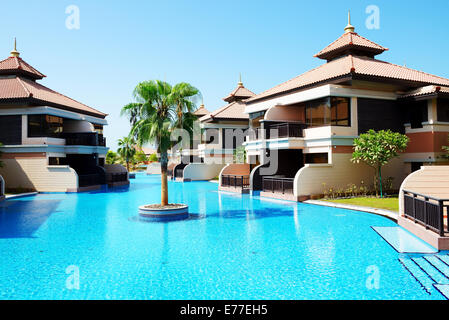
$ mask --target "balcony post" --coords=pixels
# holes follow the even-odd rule
[[[429,226],[428,219],[427,208],[427,204],[429,200],[426,196],[424,199],[425,200],[424,203],[424,221],[426,228],[427,230],[428,228],[428,224]]]
[[[444,234],[444,209],[443,202],[441,199],[439,202],[438,200],[439,210],[439,218],[438,216],[439,222],[439,232],[440,236],[443,236]]]

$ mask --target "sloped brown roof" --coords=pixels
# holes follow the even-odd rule
[[[245,103],[241,101],[234,101],[204,116],[199,119],[201,122],[218,119],[220,120],[224,120],[228,119],[232,120],[236,119],[237,120],[241,120],[239,119],[245,120],[249,119],[249,115],[244,113],[245,107]]]
[[[434,85],[430,85],[428,86],[420,87],[420,88],[413,90],[412,90],[401,95],[401,98],[405,98],[423,96],[441,93],[448,94],[449,94],[449,87],[439,86]]]
[[[46,76],[27,63],[20,57],[8,57],[7,59],[0,61],[0,74],[7,75],[22,75],[36,79],[42,79]]]
[[[449,86],[449,79],[444,78],[390,63],[368,57],[349,55],[333,60],[307,72],[246,100],[249,103],[275,95],[284,93],[345,76],[354,76],[354,75],[375,77],[387,80],[400,80],[414,82],[418,85],[432,84],[443,86]]]
[[[104,118],[107,114],[101,112],[68,97],[52,90],[34,81],[24,78],[15,76],[11,77],[0,78],[0,103],[6,100],[19,99],[27,99],[32,102],[40,104],[45,103],[53,104],[60,108],[82,113],[94,115],[95,116]]]
[[[332,43],[319,52],[315,57],[328,60],[333,58],[345,51],[352,50],[357,50],[371,53],[372,55],[376,55],[388,50],[388,49],[369,40],[361,36],[354,32],[345,33]]]
[[[256,94],[252,92],[243,86],[243,83],[239,82],[238,86],[226,97],[222,99],[227,102],[232,102],[235,100],[242,99],[246,99],[255,95]]]
[[[207,110],[203,104],[197,109],[197,110],[193,112],[193,114],[199,117],[201,117],[210,113],[211,112]]]

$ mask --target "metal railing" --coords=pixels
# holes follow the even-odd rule
[[[449,209],[449,199],[441,199],[405,190],[403,190],[404,194],[404,216],[411,219],[416,223],[423,225],[425,228],[435,232],[442,236],[447,230],[449,232],[447,225],[449,225],[449,217],[447,217]],[[446,228],[444,222],[445,214],[446,216]]]
[[[274,124],[268,125],[267,130],[267,139],[270,139],[270,131],[273,130],[277,130],[277,138],[287,138],[296,137],[300,138],[304,136],[303,131],[306,127],[307,126],[303,123],[282,123],[278,124]],[[276,139],[276,136],[272,137]]]
[[[107,181],[111,183],[117,182],[121,182],[129,180],[128,179],[128,174],[125,172],[121,172],[123,173],[109,173],[107,176]]]
[[[224,187],[232,187],[236,188],[249,189],[250,185],[250,176],[248,175],[222,175],[221,184]]]
[[[87,132],[85,133],[62,133],[62,137],[66,140],[66,145],[75,145],[96,146],[106,146],[106,138],[102,135],[95,132]]]
[[[255,141],[264,139],[265,135],[265,139],[276,138],[300,138],[304,137],[304,131],[307,127],[306,124],[298,122],[292,122],[274,123],[264,122],[265,129],[261,129],[259,128],[251,130],[248,137],[248,141]],[[271,130],[276,130],[274,134],[271,137]]]
[[[293,194],[293,190],[294,178],[289,178],[273,177],[269,176],[267,177],[263,177],[262,180],[262,190],[265,192],[277,193],[286,194]]]
[[[78,176],[79,180],[79,187],[84,187],[96,185],[100,185],[105,184],[104,178],[105,177],[99,174],[83,174]]]
[[[177,168],[175,171],[175,178],[183,178],[183,174],[184,168]]]

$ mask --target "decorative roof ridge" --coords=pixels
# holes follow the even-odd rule
[[[32,97],[33,95],[28,89],[23,82],[24,80],[20,78],[22,77],[16,76],[16,77],[16,78],[20,84],[23,88],[26,93],[27,93],[28,97]]]

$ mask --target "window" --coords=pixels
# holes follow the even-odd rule
[[[67,159],[64,157],[49,157],[49,165],[67,165]]]
[[[95,124],[93,124],[94,128],[94,129],[97,133],[102,135],[103,133],[103,125]]]
[[[305,109],[305,121],[308,127],[316,127],[328,125],[337,126],[351,126],[350,117],[351,117],[350,104],[350,99],[345,97],[330,97],[325,99],[314,100],[304,103]],[[300,113],[301,109],[298,109]]]
[[[327,164],[328,162],[328,153],[307,153],[309,154],[305,154],[305,163],[308,164]]]
[[[63,130],[63,119],[59,117],[48,115],[28,115],[28,137],[59,137]]]
[[[262,112],[257,112],[249,114],[250,126],[253,128],[258,128],[260,127],[260,123],[259,121],[264,119],[265,111],[260,111]]]
[[[438,99],[437,104],[437,120],[443,122],[449,122],[449,99]]]
[[[310,127],[314,127],[326,125],[330,123],[330,117],[329,98],[324,98],[326,99],[314,100],[306,103],[306,124]]]
[[[350,126],[350,113],[351,115],[350,109],[350,105],[349,98],[339,97],[332,97],[331,100],[331,125],[336,126]]]

